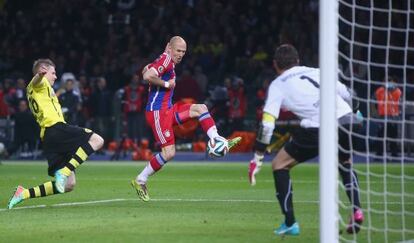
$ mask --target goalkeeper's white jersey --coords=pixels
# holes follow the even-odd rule
[[[270,84],[267,97],[263,111],[269,113],[278,119],[281,107],[292,112],[301,120],[300,125],[305,128],[318,128],[320,125],[320,91],[319,87],[320,79],[320,73],[319,69],[302,66],[295,66],[285,71]],[[337,108],[336,110],[338,119],[353,111],[344,99],[348,100],[351,96],[345,85],[338,81],[337,82]]]

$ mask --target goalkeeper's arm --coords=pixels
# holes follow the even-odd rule
[[[337,83],[337,94],[339,94],[349,105],[355,114],[359,109],[359,101],[357,98],[353,98],[358,96],[357,95],[355,91],[347,87],[342,83],[339,80]]]
[[[257,134],[255,145],[255,150],[254,159],[253,159],[256,163],[260,165],[263,161],[263,159],[266,148],[270,143],[273,133],[275,126],[276,117],[275,117],[269,113],[265,112],[264,111],[263,116],[263,117],[258,129]]]

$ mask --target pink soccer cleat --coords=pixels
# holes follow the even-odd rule
[[[361,209],[357,209],[353,214],[351,218],[347,227],[347,233],[351,234],[356,233],[357,233],[360,231],[360,227],[363,221],[364,221],[364,217],[363,213]]]

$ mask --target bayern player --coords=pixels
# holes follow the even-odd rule
[[[263,112],[263,117],[260,128],[257,134],[254,157],[249,166],[249,177],[251,185],[255,185],[255,175],[259,170],[263,160],[263,156],[266,147],[270,142],[275,126],[275,121],[278,117],[281,108],[285,108],[295,114],[300,120],[300,126],[297,130],[272,161],[272,167],[277,198],[285,218],[282,224],[274,232],[278,235],[297,235],[301,232],[295,218],[292,199],[293,193],[289,170],[299,163],[317,156],[319,151],[318,132],[320,124],[319,117],[319,104],[320,100],[319,93],[319,69],[302,66],[299,66],[299,58],[296,48],[287,44],[277,47],[274,57],[273,64],[278,76],[270,85]],[[352,97],[346,86],[338,81],[337,86],[337,117],[339,126],[338,133],[340,149],[338,154],[339,160],[339,170],[346,193],[352,205],[353,211],[351,219],[347,229],[347,233],[357,233],[364,218],[361,208],[359,197],[359,186],[357,176],[352,167],[349,150],[350,146],[349,132],[353,124],[360,123],[361,119],[354,113],[350,105]]]
[[[175,65],[181,62],[187,50],[187,45],[184,39],[179,36],[173,36],[167,44],[165,51],[153,62],[147,65],[143,70],[143,78],[149,82],[149,91],[148,100],[146,108],[146,117],[147,123],[151,126],[155,140],[161,144],[161,152],[155,155],[136,178],[137,179],[131,181],[132,186],[136,189],[139,198],[148,202],[150,198],[148,193],[147,184],[148,177],[160,170],[163,166],[175,156],[175,140],[173,130],[173,125],[181,124],[192,118],[197,118],[204,132],[206,132],[209,138],[213,139],[219,136],[215,123],[208,110],[206,104],[172,104],[173,93],[176,82]],[[237,144],[240,140],[239,137],[228,141],[228,145],[229,149]]]

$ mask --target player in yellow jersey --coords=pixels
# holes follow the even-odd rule
[[[88,129],[66,124],[64,120],[60,104],[56,95],[52,87],[56,79],[55,64],[49,59],[39,59],[34,62],[33,67],[33,77],[27,87],[27,96],[30,108],[37,121],[41,128],[40,137],[43,143],[44,154],[48,161],[48,174],[55,177],[55,181],[49,181],[38,186],[27,189],[19,185],[16,189],[8,204],[9,209],[26,199],[33,198],[42,197],[59,193],[63,193],[72,191],[76,183],[74,170],[86,160],[88,156],[102,147],[104,142],[102,137]]]

